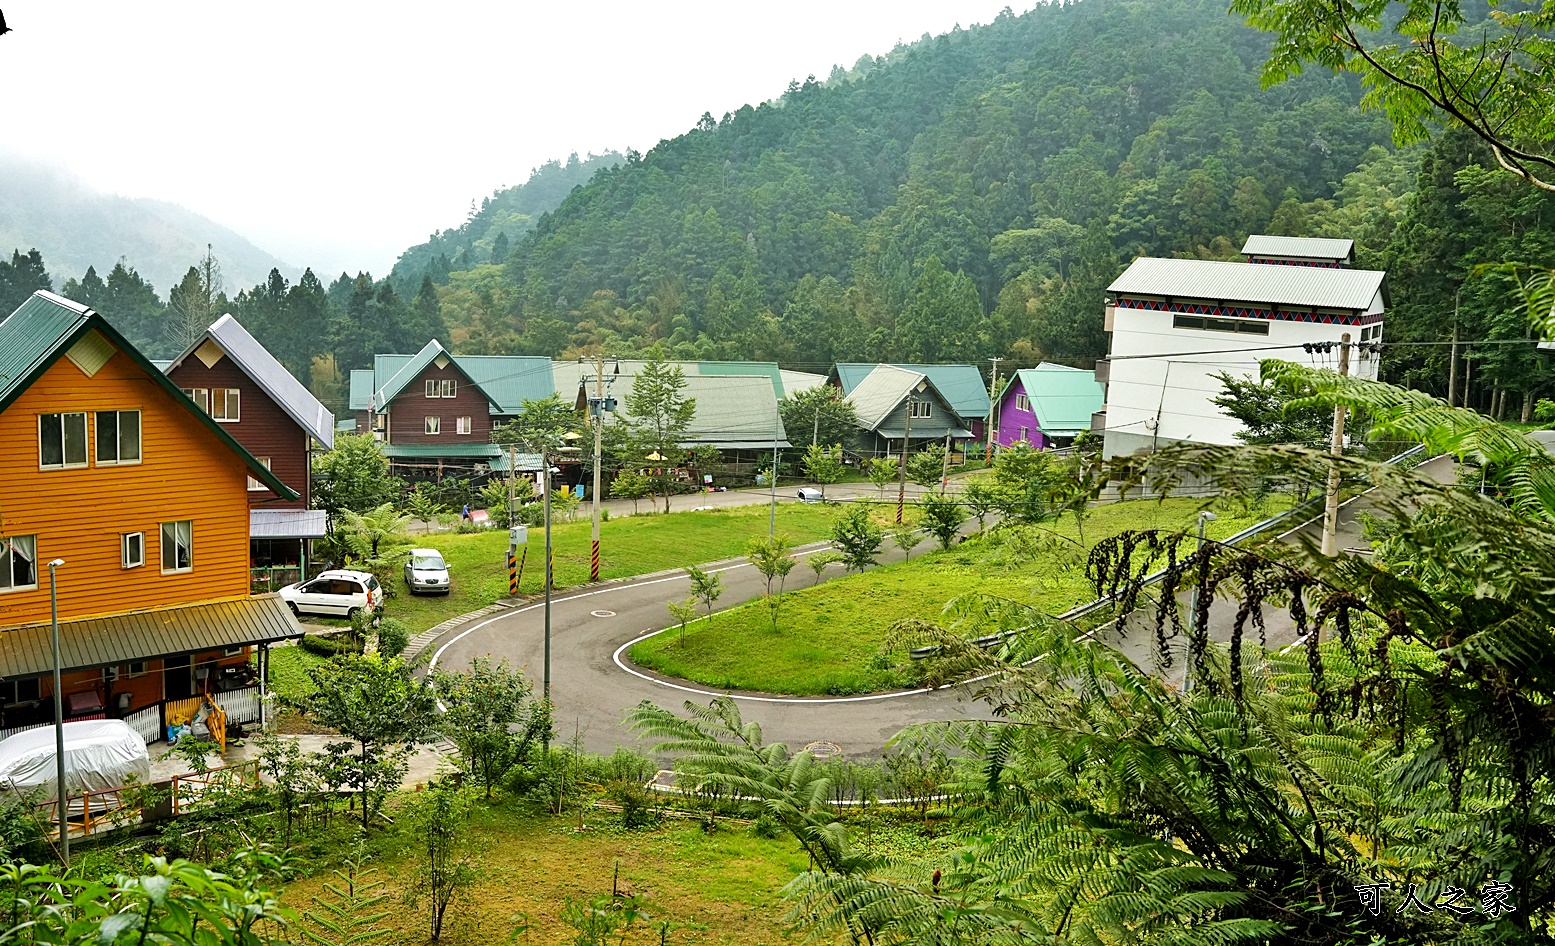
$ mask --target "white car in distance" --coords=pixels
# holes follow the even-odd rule
[[[404,578],[407,588],[412,594],[425,593],[449,593],[451,586],[448,567],[439,551],[432,549],[419,548],[411,550],[404,568]]]
[[[279,594],[295,614],[311,614],[342,617],[350,617],[360,610],[378,611],[384,604],[384,593],[377,579],[369,573],[350,570],[329,570],[308,581],[291,584],[280,589]]]

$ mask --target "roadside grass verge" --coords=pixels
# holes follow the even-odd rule
[[[766,601],[754,601],[687,626],[683,644],[678,626],[634,645],[627,655],[642,668],[720,689],[739,689],[798,696],[862,694],[916,686],[918,667],[904,654],[885,654],[881,648],[892,626],[905,619],[937,620],[950,600],[972,591],[1025,601],[1055,615],[1092,599],[1094,591],[1083,575],[1086,552],[1098,541],[1130,529],[1192,529],[1200,502],[1192,499],[1138,500],[1095,507],[1086,516],[1082,550],[1072,516],[1035,528],[998,530],[973,538],[949,550],[924,552],[907,561],[828,581],[813,588],[802,587],[810,578],[801,567],[790,578],[790,591],[782,597],[776,631]],[[1209,525],[1207,535],[1222,539],[1283,509],[1285,503],[1275,497],[1252,509],[1235,502],[1217,508],[1218,519]]]
[[[627,577],[744,555],[750,540],[767,534],[769,510],[765,506],[621,517],[602,524],[601,579]],[[507,533],[503,528],[474,533],[411,534],[406,544],[388,551],[392,557],[414,547],[436,548],[450,565],[453,589],[445,596],[411,596],[398,570],[390,583],[393,594],[384,613],[405,622],[413,636],[448,619],[489,605],[508,595],[506,563]],[[559,590],[585,584],[589,578],[591,524],[585,514],[572,522],[553,523],[555,586]],[[802,544],[825,539],[837,512],[836,507],[788,503],[777,507],[777,528]],[[520,594],[537,594],[543,591],[543,529],[530,528]]]

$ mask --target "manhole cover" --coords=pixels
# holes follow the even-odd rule
[[[834,743],[822,741],[816,741],[805,745],[803,751],[810,753],[814,758],[821,759],[833,758],[839,756],[842,751],[841,747]]]
[[[600,618],[607,618],[616,616],[616,612],[608,610],[596,610],[591,612],[592,616]]]

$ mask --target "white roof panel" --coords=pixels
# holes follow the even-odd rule
[[[1330,308],[1364,311],[1370,308],[1387,274],[1377,271],[1198,260],[1141,257],[1135,260],[1107,289],[1108,293],[1296,307]]]
[[[1249,236],[1241,251],[1244,255],[1255,256],[1285,257],[1343,261],[1353,258],[1354,240],[1344,239],[1292,237],[1254,234]]]

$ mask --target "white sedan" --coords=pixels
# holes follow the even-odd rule
[[[369,573],[349,570],[329,570],[306,582],[292,584],[281,588],[279,593],[295,614],[312,614],[350,617],[360,610],[376,611],[384,604],[384,593],[377,579]]]

